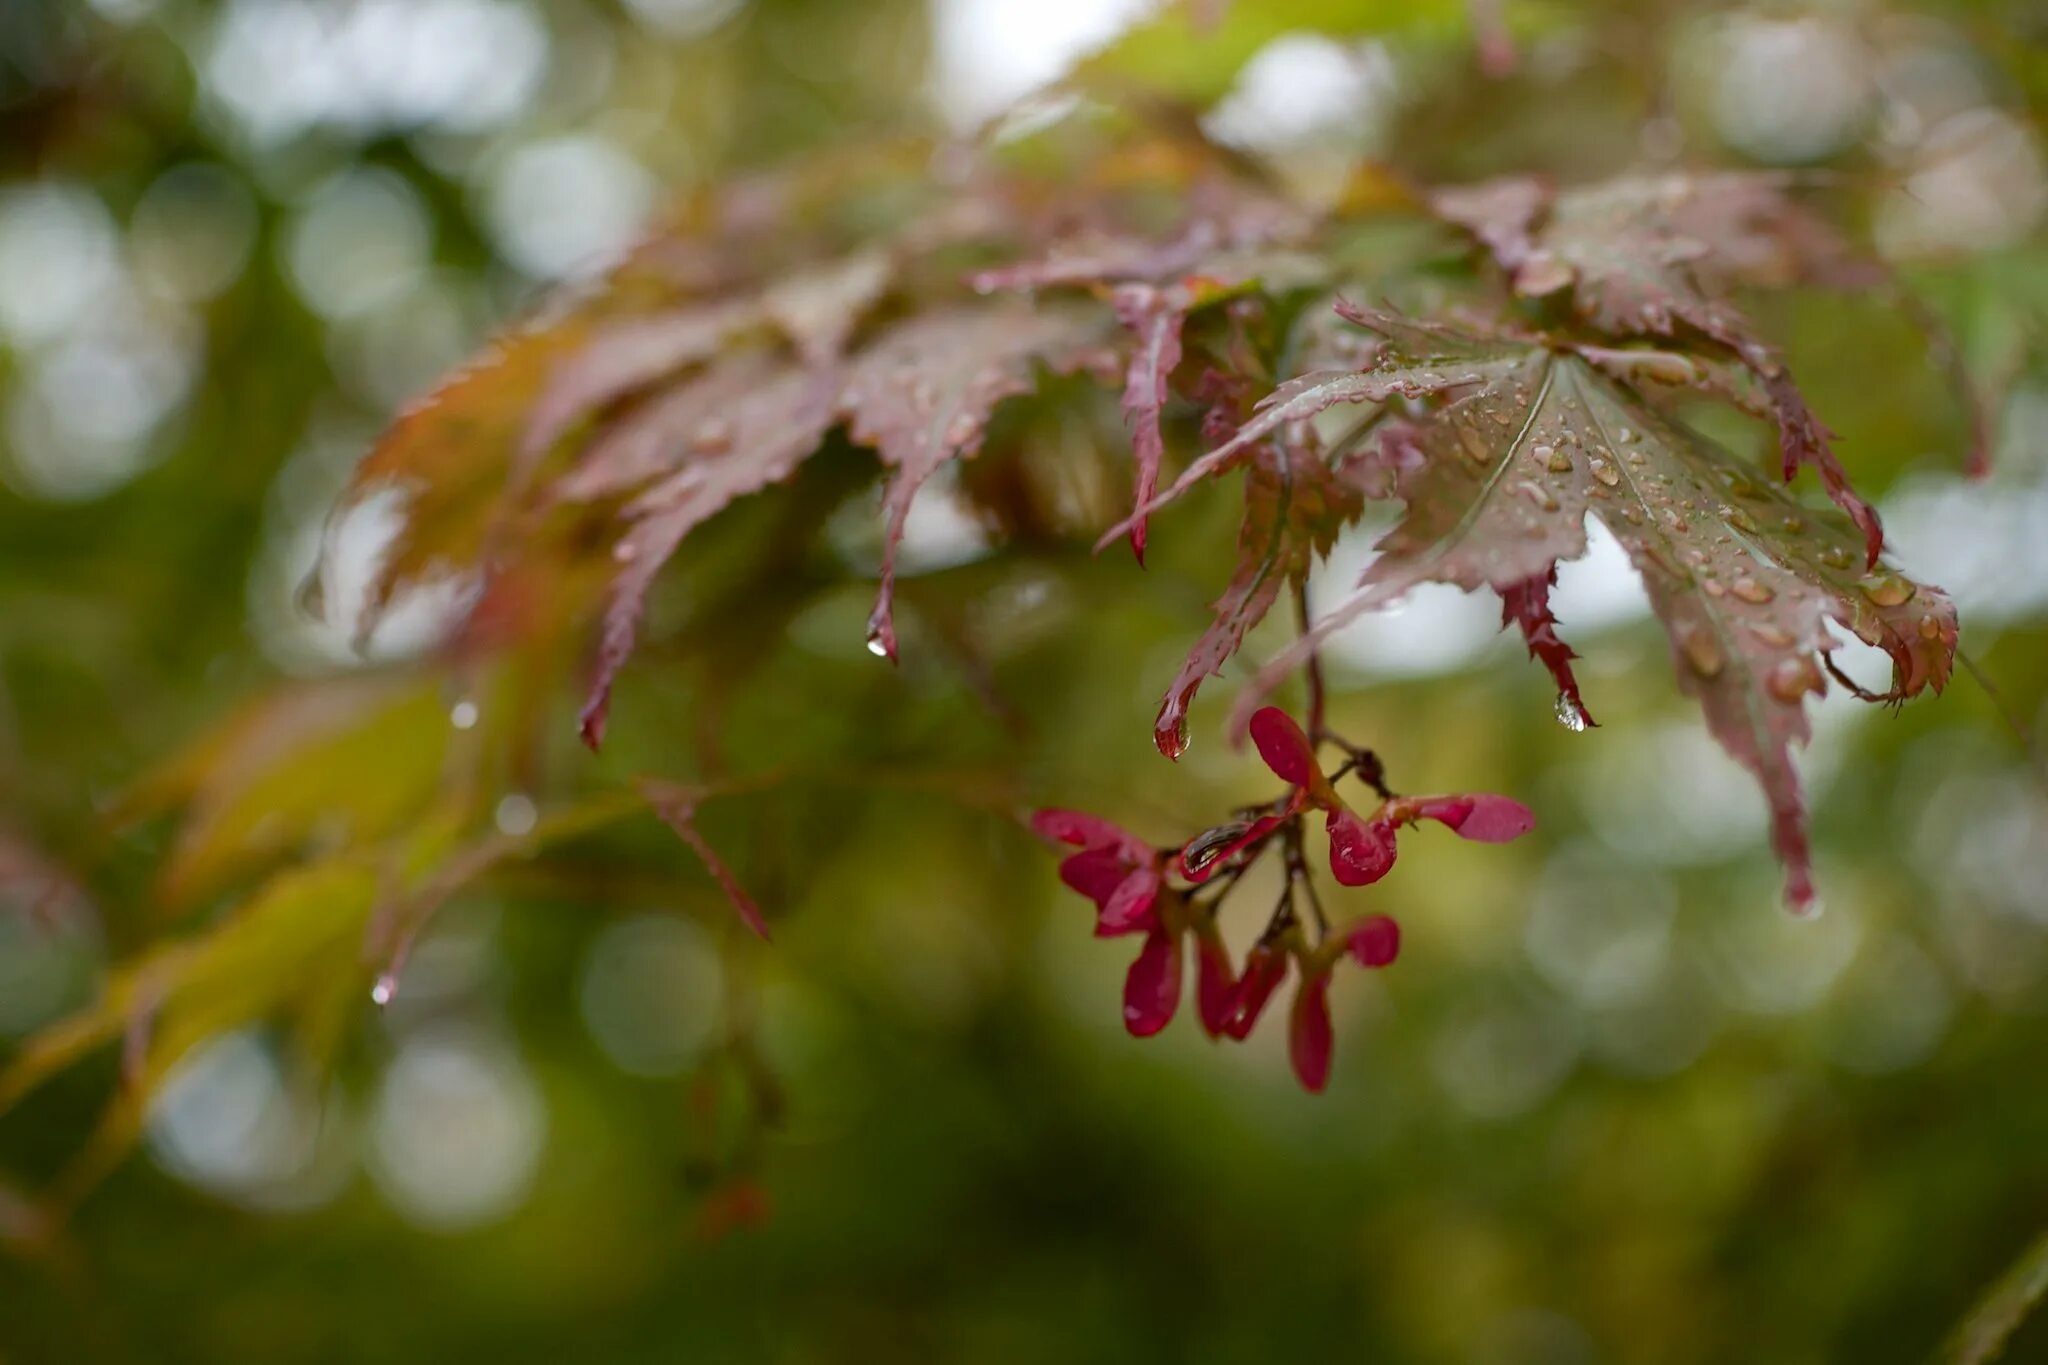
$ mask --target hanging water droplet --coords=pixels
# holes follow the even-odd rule
[[[1192,839],[1184,846],[1181,855],[1182,868],[1191,876],[1198,876],[1208,869],[1226,849],[1244,836],[1249,826],[1242,823],[1231,823],[1208,830]]]
[[[1555,705],[1555,715],[1560,724],[1574,733],[1584,732],[1590,723],[1590,719],[1581,703],[1568,693],[1560,692],[1557,697]]]
[[[1711,631],[1702,627],[1692,627],[1685,630],[1680,637],[1681,650],[1689,666],[1701,677],[1710,679],[1719,675],[1725,666],[1725,659],[1719,642]]]
[[[1766,680],[1766,687],[1770,694],[1781,702],[1796,703],[1808,693],[1822,691],[1825,686],[1819,671],[1810,657],[1802,656],[1782,659],[1771,668]]]
[[[458,730],[466,731],[474,728],[480,719],[480,709],[474,701],[466,698],[456,702],[451,708],[449,715],[451,725]]]
[[[1776,595],[1774,590],[1769,586],[1749,577],[1743,577],[1736,580],[1732,585],[1732,590],[1735,595],[1745,601],[1760,605],[1772,601]]]
[[[1815,893],[1808,891],[1803,898],[1787,899],[1787,910],[1795,918],[1805,921],[1818,920],[1826,912],[1826,902]]]
[[[886,643],[879,632],[869,634],[866,640],[866,647],[869,653],[877,657],[887,657],[889,652]]]
[[[1888,608],[1902,605],[1915,595],[1915,586],[1901,575],[1888,570],[1882,570],[1866,577],[1860,585],[1863,593],[1872,603],[1880,607]]]
[[[381,1009],[389,1005],[395,996],[397,983],[393,974],[387,971],[376,978],[370,993],[373,1004]]]
[[[631,539],[623,539],[616,543],[613,549],[613,557],[616,563],[629,564],[637,558],[639,551],[637,546]]]

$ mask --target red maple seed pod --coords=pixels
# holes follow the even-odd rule
[[[1377,968],[1390,965],[1398,955],[1400,944],[1400,931],[1398,923],[1390,916],[1375,913],[1360,922],[1347,934],[1347,947],[1352,957],[1361,965],[1368,968]]]
[[[1127,975],[1124,996],[1124,1016],[1127,1030],[1135,1037],[1150,1037],[1165,1028],[1176,1012],[1182,988],[1182,957],[1180,937],[1155,924]]]
[[[1290,1018],[1289,1055],[1294,1072],[1304,1089],[1313,1094],[1321,1094],[1327,1085],[1333,1053],[1333,1029],[1328,1002],[1329,971],[1325,971],[1304,980],[1296,994]]]
[[[1236,1002],[1238,983],[1226,949],[1212,927],[1197,940],[1197,1002],[1199,1018],[1206,1033],[1213,1038],[1222,1036],[1231,1021]]]
[[[1249,1035],[1273,993],[1286,977],[1289,959],[1286,953],[1277,947],[1262,943],[1254,946],[1248,955],[1244,970],[1238,981],[1229,1018],[1223,1031],[1233,1039],[1242,1040]]]

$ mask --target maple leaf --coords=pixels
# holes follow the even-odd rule
[[[1507,272],[1518,294],[1537,298],[1569,288],[1572,306],[1588,323],[1611,334],[1674,336],[1681,324],[1735,353],[1758,378],[1778,425],[1784,478],[1789,482],[1801,465],[1813,465],[1828,493],[1864,534],[1867,564],[1875,566],[1884,540],[1876,512],[1853,491],[1830,443],[1831,435],[1807,407],[1777,351],[1759,338],[1725,294],[1734,285],[1783,287],[1804,281],[1847,288],[1873,285],[1880,277],[1874,266],[1857,258],[1827,223],[1787,197],[1788,177],[1762,172],[1631,176],[1555,192],[1539,179],[1521,176],[1436,191],[1430,201],[1439,216],[1472,232]]]
[[[1699,434],[1674,421],[1564,342],[1466,332],[1353,308],[1348,315],[1388,337],[1389,347],[1374,369],[1358,375],[1325,375],[1283,386],[1278,407],[1305,413],[1370,392],[1397,393],[1419,373],[1436,374],[1434,410],[1377,436],[1383,461],[1398,469],[1405,516],[1383,539],[1356,592],[1266,668],[1239,705],[1235,730],[1258,698],[1334,629],[1428,581],[1501,592],[1512,617],[1534,623],[1531,644],[1548,665],[1562,647],[1547,616],[1547,590],[1555,565],[1585,552],[1585,515],[1597,515],[1627,551],[1669,636],[1682,688],[1700,702],[1715,738],[1759,779],[1773,814],[1773,843],[1787,867],[1787,897],[1797,908],[1813,900],[1801,794],[1789,750],[1808,736],[1803,699],[1824,690],[1829,619],[1892,655],[1894,700],[1946,685],[1956,643],[1956,614],[1944,595],[1885,568],[1866,572],[1859,537],[1833,513],[1811,510]]]
[[[896,555],[910,508],[921,486],[948,461],[971,457],[978,449],[997,403],[1032,390],[1039,365],[1058,372],[1102,368],[1107,360],[1100,317],[1090,312],[1007,301],[922,315],[895,325],[852,360],[840,405],[856,441],[873,447],[892,472],[883,499],[886,523],[879,595],[867,627],[870,650],[894,660],[897,653],[893,608]]]
[[[1187,746],[1187,711],[1202,681],[1218,673],[1242,646],[1246,634],[1264,618],[1284,588],[1304,581],[1316,557],[1326,554],[1341,529],[1359,516],[1364,500],[1321,455],[1298,443],[1268,442],[1257,449],[1246,482],[1244,519],[1239,533],[1237,565],[1225,593],[1215,604],[1215,617],[1190,652],[1167,691],[1155,721],[1155,744],[1168,758],[1178,758]]]
[[[579,721],[580,734],[592,749],[602,743],[613,681],[634,649],[648,594],[661,570],[691,531],[736,499],[789,478],[819,446],[837,418],[836,375],[751,357],[732,361],[698,384],[675,390],[594,444],[581,467],[564,482],[572,496],[598,496],[644,479],[666,466],[673,470],[627,506],[628,528],[612,548],[618,568],[609,593],[594,672]]]
[[[1550,594],[1557,582],[1554,564],[1548,573],[1499,588],[1504,626],[1514,624],[1521,630],[1531,656],[1544,664],[1559,687],[1557,713],[1561,721],[1574,731],[1597,726],[1585,704],[1570,662],[1579,656],[1557,635],[1557,622],[1550,606]]]

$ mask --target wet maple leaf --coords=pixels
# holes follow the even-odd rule
[[[1438,215],[1473,232],[1508,274],[1517,294],[1538,298],[1567,289],[1573,307],[1590,325],[1612,334],[1672,337],[1684,326],[1730,350],[1756,375],[1778,425],[1784,478],[1789,481],[1802,464],[1814,467],[1830,496],[1862,531],[1868,564],[1875,565],[1884,540],[1876,514],[1851,488],[1831,445],[1831,434],[1808,409],[1776,349],[1761,340],[1726,294],[1734,286],[1784,287],[1800,282],[1859,288],[1882,278],[1827,223],[1789,198],[1787,176],[1760,172],[1631,176],[1556,192],[1535,177],[1516,177],[1437,191],[1430,200]]]
[[[891,473],[884,497],[885,532],[880,592],[867,629],[870,649],[893,660],[897,656],[893,603],[896,555],[910,508],[922,485],[947,462],[972,456],[979,447],[994,409],[1001,400],[1032,391],[1040,365],[1058,373],[1106,365],[1103,320],[1094,312],[1003,301],[933,313],[907,320],[884,333],[851,362],[840,405],[856,442],[874,447]]]
[[[1956,615],[1946,596],[1883,567],[1866,573],[1862,541],[1836,514],[1808,509],[1746,464],[1669,417],[1564,343],[1416,325],[1388,314],[1352,309],[1349,315],[1386,336],[1389,348],[1373,369],[1358,375],[1323,375],[1284,386],[1278,406],[1301,414],[1370,393],[1398,393],[1419,374],[1435,375],[1436,406],[1423,418],[1395,425],[1378,437],[1382,459],[1398,472],[1406,510],[1354,593],[1263,672],[1239,712],[1333,629],[1427,581],[1501,592],[1513,614],[1536,621],[1545,650],[1564,647],[1529,597],[1559,563],[1584,553],[1586,514],[1599,517],[1630,554],[1669,637],[1682,688],[1700,702],[1715,737],[1760,780],[1773,815],[1773,843],[1787,867],[1789,901],[1800,907],[1813,900],[1800,787],[1789,750],[1809,736],[1803,700],[1825,689],[1822,658],[1833,647],[1829,619],[1891,654],[1896,699],[1946,685],[1956,642]]]
[[[600,440],[568,483],[579,496],[631,485],[665,465],[673,469],[626,508],[629,527],[612,548],[618,569],[610,587],[594,673],[578,725],[585,742],[594,748],[602,742],[612,684],[634,648],[648,595],[659,573],[690,532],[738,498],[789,478],[818,447],[834,423],[839,395],[834,371],[816,372],[755,357],[733,361],[700,384],[676,390]]]
[[[1275,442],[1258,448],[1245,485],[1246,510],[1239,534],[1236,566],[1226,592],[1215,602],[1215,615],[1172,681],[1155,720],[1154,743],[1168,758],[1177,758],[1187,748],[1187,711],[1202,681],[1217,674],[1241,648],[1246,634],[1264,618],[1285,588],[1304,581],[1316,558],[1327,553],[1339,532],[1359,515],[1365,501],[1319,453],[1298,444]]]

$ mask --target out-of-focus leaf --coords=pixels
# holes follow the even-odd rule
[[[1082,88],[1110,91],[1134,89],[1200,106],[1214,104],[1230,91],[1243,67],[1274,39],[1301,31],[1327,36],[1465,39],[1472,31],[1465,0],[1244,0],[1222,5],[1171,0],[1163,12],[1134,26],[1080,65],[1073,80]]]
[[[312,684],[275,695],[236,715],[140,783],[121,808],[132,819],[179,804],[187,812],[170,856],[158,876],[158,890],[165,904],[176,909],[198,903],[256,866],[310,846],[337,847],[373,841],[402,828],[424,807],[439,782],[453,726],[439,684],[431,679],[355,678]]]
[[[1245,483],[1246,510],[1239,535],[1238,561],[1228,588],[1215,604],[1216,617],[1201,636],[1168,689],[1155,721],[1154,740],[1161,753],[1176,758],[1187,748],[1187,710],[1203,680],[1219,673],[1242,646],[1246,634],[1264,618],[1284,588],[1304,582],[1316,558],[1327,553],[1339,532],[1360,514],[1364,499],[1316,452],[1294,443],[1273,443],[1258,447]]]
[[[1939,1358],[1943,1365],[1987,1365],[2001,1358],[2011,1336],[2048,1293],[2048,1235],[2042,1235],[2031,1244],[1958,1325]]]

